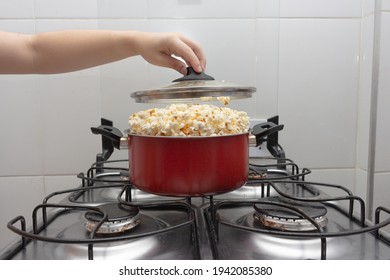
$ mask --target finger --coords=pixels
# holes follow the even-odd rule
[[[205,66],[205,58],[203,52],[200,47],[199,47],[195,45],[197,44],[190,40],[188,45],[183,39],[179,39],[175,45],[175,49],[171,50],[172,54],[181,58],[190,66],[192,66],[196,72],[202,72],[204,68],[202,64],[202,62]],[[198,56],[197,52],[198,54],[199,52],[199,58]]]
[[[200,44],[182,35],[180,36],[181,40],[190,47],[196,56],[199,61],[203,71],[204,69],[205,71],[207,60],[206,62],[206,57],[204,52]]]
[[[188,74],[187,73],[187,64],[181,60],[166,54],[161,54],[161,55],[158,60],[158,62],[156,61],[152,64],[155,64],[159,66],[170,68],[177,70],[180,73],[184,75]]]

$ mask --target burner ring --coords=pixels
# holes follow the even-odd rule
[[[253,215],[254,220],[266,227],[284,231],[312,231],[318,228],[308,219],[297,212],[287,207],[288,206],[292,206],[304,212],[309,217],[313,219],[317,224],[321,228],[326,226],[328,221],[326,216],[327,210],[325,206],[318,202],[307,202],[291,200],[278,197],[270,197],[263,200],[271,203],[269,204],[254,204],[255,213]],[[280,204],[285,204],[285,207]]]
[[[284,231],[312,231],[317,229],[309,220],[305,219],[280,219],[276,217],[268,216],[259,214],[255,212],[253,215],[254,219],[263,225],[267,227]],[[321,228],[327,225],[328,220],[325,216],[321,216],[314,219]]]
[[[99,234],[107,234],[122,233],[131,229],[139,225],[140,221],[139,209],[140,208],[119,203],[110,203],[106,204],[100,205],[97,207],[102,211],[108,215],[108,219],[101,225],[97,232]],[[104,216],[100,213],[89,211],[84,214],[86,221],[85,228],[90,232],[94,231],[99,223]]]

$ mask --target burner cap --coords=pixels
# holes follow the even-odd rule
[[[255,179],[253,180],[259,179],[263,179],[268,177],[267,170],[266,168],[259,166],[252,165],[250,164],[249,166],[248,179]]]
[[[254,207],[255,208],[254,219],[263,225],[270,228],[286,231],[309,231],[316,230],[316,227],[307,219],[296,212],[279,204],[284,204],[295,207],[304,212],[306,215],[315,220],[320,227],[326,226],[327,222],[326,214],[328,209],[319,202],[310,202],[298,201],[277,197],[264,198],[263,201],[271,202],[275,202],[275,204],[255,204]]]
[[[106,203],[108,204],[98,205],[99,209],[108,215],[108,220],[103,223],[96,233],[101,234],[108,234],[121,233],[129,230],[137,226],[140,222],[139,211],[138,207],[131,206],[119,203]],[[90,233],[94,230],[103,217],[100,213],[90,211],[85,213],[86,223],[86,228]]]

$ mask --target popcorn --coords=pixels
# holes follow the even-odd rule
[[[221,97],[217,97],[217,100],[221,102],[222,102],[223,105],[228,105],[230,101],[230,97],[224,96],[219,96]]]
[[[220,107],[206,104],[202,105],[194,104],[173,104],[163,108],[156,108],[150,109],[133,114],[129,118],[130,133],[139,135],[162,136],[215,136],[248,133],[249,129],[249,118],[246,112],[238,111],[225,107]]]

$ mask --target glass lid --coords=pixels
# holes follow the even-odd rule
[[[256,87],[241,86],[223,81],[217,81],[212,77],[203,73],[198,73],[194,71],[192,67],[187,67],[187,75],[175,80],[170,84],[164,87],[151,89],[143,91],[138,91],[131,94],[131,97],[134,98],[137,103],[166,103],[189,102],[214,101],[222,101],[224,102],[228,100],[247,98],[252,97],[252,93],[256,91]]]

